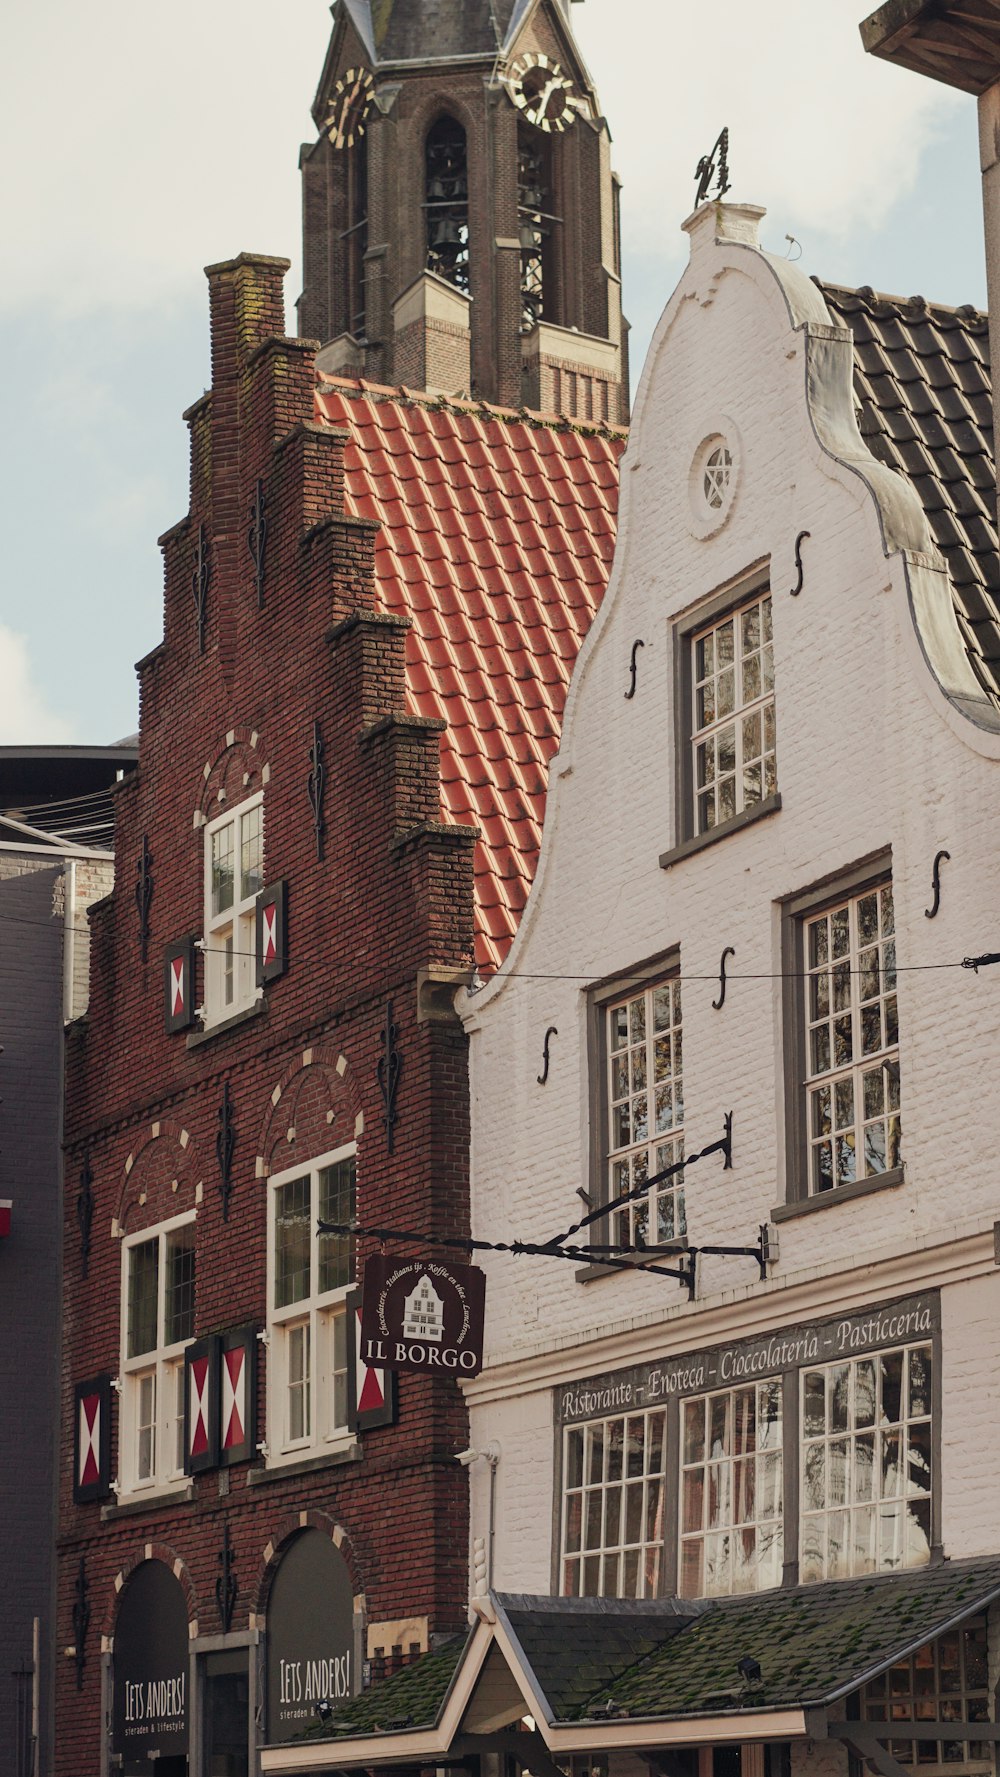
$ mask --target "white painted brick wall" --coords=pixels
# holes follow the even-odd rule
[[[504,979],[470,1002],[474,1233],[488,1239],[547,1239],[582,1213],[577,1187],[587,1185],[590,1114],[584,984],[679,945],[683,977],[687,1151],[719,1137],[725,1110],[734,1111],[734,1170],[709,1160],[687,1174],[688,1223],[692,1241],[750,1243],[784,1193],[781,982],[731,979],[724,1010],[713,1011],[721,949],[734,946],[731,974],[768,976],[780,968],[778,902],[884,846],[891,846],[901,962],[932,964],[1000,946],[996,899],[1000,765],[942,715],[942,701],[913,645],[902,557],[883,554],[878,506],[861,476],[822,452],[806,400],[805,343],[771,263],[746,248],[702,241],[659,326],[623,471],[622,519],[612,586],[575,670],[560,757],[554,762],[540,870]],[[899,995],[906,1185],[784,1224],[773,1288],[785,1290],[823,1269],[842,1275],[845,1307],[854,1288],[871,1290],[873,1258],[948,1239],[958,1226],[990,1230],[999,1206],[1000,1095],[991,1088],[1000,1055],[1000,972],[954,969],[901,975]],[[518,1589],[548,1589],[552,1436],[544,1351],[660,1317],[684,1321],[684,1349],[705,1344],[704,1320],[731,1291],[747,1287],[744,1332],[774,1307],[747,1260],[705,1259],[696,1305],[672,1282],[621,1274],[581,1286],[571,1264],[488,1256],[487,1372],[470,1390],[474,1442],[496,1435],[506,1448],[498,1581]],[[661,871],[657,858],[676,841],[672,621],[765,557],[771,560],[781,813]],[[997,1277],[948,1290],[944,1337],[947,1411],[944,1501],[946,1547],[954,1555],[998,1547]],[[740,481],[728,523],[707,541],[692,535],[688,487],[692,453],[718,414],[727,415],[742,440]],[[481,1407],[495,1374],[529,1351],[538,1393]],[[932,858],[945,846],[940,916],[927,920]],[[806,529],[802,596],[792,599],[794,538]],[[557,1025],[547,1086],[537,1085],[546,1026]],[[580,1354],[580,1376],[608,1367],[600,1343]],[[625,700],[632,643],[641,637],[637,693]],[[819,294],[806,280],[791,296],[816,311]]]

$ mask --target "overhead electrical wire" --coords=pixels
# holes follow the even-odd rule
[[[880,968],[880,975],[961,969],[978,973],[979,969],[1000,963],[1000,951],[944,961],[919,964],[895,964],[891,970]],[[495,979],[575,982],[590,984],[607,981],[607,973],[538,973],[513,970],[507,973],[497,970],[469,988],[471,993],[480,991]],[[742,981],[764,981],[788,979],[807,979],[817,971],[794,970],[731,972],[727,969],[727,984]],[[201,940],[195,940],[195,946],[202,954],[225,955],[235,957],[256,957],[257,951],[208,944]],[[59,921],[39,920],[24,916],[7,914],[0,910],[0,928],[7,924],[46,929]],[[718,982],[718,968],[704,973],[681,970],[669,978],[681,982]],[[866,970],[835,960],[827,966],[858,976]],[[88,921],[70,921],[70,929],[75,932],[87,932]],[[286,963],[291,960],[286,954],[281,960]]]

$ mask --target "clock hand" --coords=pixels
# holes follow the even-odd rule
[[[537,109],[541,117],[545,115],[548,102],[550,96],[559,83],[557,76],[553,76],[549,81],[547,85],[542,91],[537,102]]]

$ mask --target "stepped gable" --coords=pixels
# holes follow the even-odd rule
[[[956,614],[974,670],[992,700],[1000,704],[1000,560],[998,550],[991,374],[987,315],[970,306],[954,309],[926,302],[921,296],[905,299],[880,294],[865,286],[855,291],[815,279],[833,315],[853,330],[855,350],[855,389],[860,430],[873,455],[909,480],[918,496],[952,577]]]
[[[477,965],[489,973],[501,963],[512,940],[533,877],[541,836],[549,761],[557,748],[565,699],[576,655],[607,585],[615,540],[619,460],[627,438],[626,430],[384,388],[362,381],[321,377],[315,398],[320,417],[351,432],[345,448],[345,508],[350,514],[381,521],[375,549],[375,578],[382,610],[412,620],[406,640],[407,682],[411,712],[449,723],[441,738],[442,806],[446,820],[480,829],[475,861]]]

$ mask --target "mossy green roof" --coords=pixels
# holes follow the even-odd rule
[[[652,1646],[637,1645],[633,1660],[610,1660],[610,1621],[592,1612],[577,1620],[573,1634],[583,1677],[605,1664],[599,1679],[584,1696],[581,1684],[569,1674],[562,1646],[566,1629],[558,1606],[577,1601],[498,1599],[555,1721],[578,1721],[606,1715],[610,1698],[612,1716],[660,1718],[819,1706],[853,1690],[915,1646],[933,1638],[950,1623],[981,1608],[1000,1595],[1000,1559],[946,1563],[907,1572],[806,1586],[676,1608],[691,1612],[684,1621],[661,1621]],[[750,1690],[742,1682],[737,1664],[746,1656],[760,1663],[762,1680]]]
[[[336,1707],[331,1718],[324,1722],[318,1719],[298,1737],[304,1739],[337,1739],[433,1727],[438,1718],[468,1639],[458,1633],[433,1651],[422,1656],[389,1677],[376,1681],[364,1692]]]
[[[498,1594],[493,1597],[499,1623],[511,1639],[527,1688],[550,1723],[570,1724],[596,1720],[658,1720],[825,1706],[850,1693],[915,1648],[1000,1598],[1000,1558],[941,1563],[902,1573],[775,1590],[745,1597],[702,1601],[668,1599],[642,1602]],[[314,1722],[298,1738],[333,1742],[431,1729],[437,1724],[471,1638],[459,1635],[336,1708],[330,1720]],[[737,1668],[744,1656],[760,1664],[760,1682],[745,1686]]]

